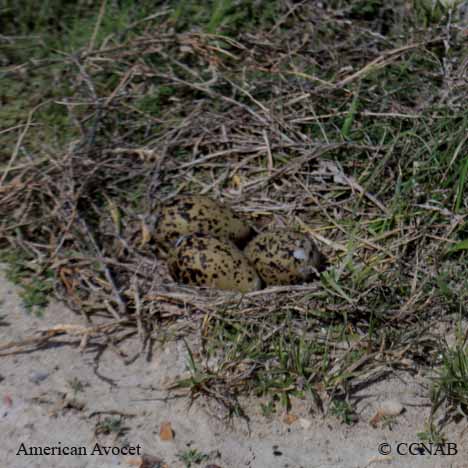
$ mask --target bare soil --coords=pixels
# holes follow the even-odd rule
[[[191,466],[179,458],[193,449],[206,456],[199,466],[217,465],[221,467],[282,468],[317,467],[368,467],[373,466],[410,467],[467,467],[465,459],[468,436],[461,426],[451,425],[444,433],[450,443],[456,444],[457,455],[407,455],[409,444],[422,442],[416,434],[424,430],[430,407],[427,376],[419,375],[410,378],[396,373],[393,377],[363,390],[358,396],[359,421],[349,427],[330,414],[325,416],[317,412],[310,401],[294,400],[289,416],[284,414],[262,415],[260,400],[253,399],[242,402],[250,421],[239,418],[225,419],[222,410],[199,398],[192,405],[184,392],[166,390],[169,384],[186,372],[186,348],[180,340],[155,349],[150,361],[142,357],[129,364],[130,357],[138,352],[140,344],[136,336],[114,346],[90,339],[80,350],[81,339],[68,335],[51,340],[43,347],[3,347],[6,343],[37,335],[38,331],[61,325],[83,325],[82,318],[58,303],[51,304],[41,318],[27,314],[21,304],[17,288],[6,280],[2,274],[0,281],[1,315],[0,342],[2,352],[0,372],[0,410],[3,466],[36,468],[75,467],[159,466],[154,461],[143,466],[137,454],[156,457],[172,468]],[[388,425],[380,424],[374,429],[369,423],[380,403],[388,399],[401,401],[405,411]],[[34,448],[56,447],[86,447],[87,455],[24,455]],[[116,452],[126,446],[133,447],[134,455],[106,455],[92,452],[98,442],[99,447],[113,447]],[[122,419],[121,431],[104,434],[103,429],[106,418]],[[160,428],[163,422],[169,422],[173,431],[173,440],[161,441]],[[389,443],[393,453],[388,456],[379,455],[379,445]],[[83,385],[82,391],[74,392],[70,383],[76,380]],[[396,453],[398,443],[408,444],[399,446],[404,455]]]

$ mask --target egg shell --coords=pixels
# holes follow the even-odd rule
[[[244,293],[260,289],[262,285],[261,280],[255,270],[249,263],[241,251],[231,242],[225,239],[218,239],[209,235],[197,233],[180,238],[175,249],[168,262],[170,273],[175,280],[185,284],[209,287],[219,289],[237,291]]]
[[[158,219],[154,235],[154,239],[166,248],[172,247],[177,239],[182,236],[197,233],[209,234],[219,238],[229,239],[239,246],[245,245],[253,232],[248,224],[236,213],[230,208],[208,197],[192,195],[177,196],[158,210]]]
[[[287,230],[275,230],[273,231],[261,233],[248,244],[244,252],[246,256],[267,285],[283,285],[296,284],[310,279],[319,265],[320,259],[320,254],[313,241],[306,235],[298,232]]]

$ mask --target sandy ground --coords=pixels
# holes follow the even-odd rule
[[[297,401],[293,404],[291,420],[287,424],[284,414],[276,414],[269,418],[262,416],[258,399],[246,402],[247,412],[251,419],[250,425],[240,418],[228,423],[218,416],[219,412],[205,401],[197,400],[189,409],[187,397],[176,397],[161,388],[177,376],[186,373],[186,353],[182,341],[156,348],[150,362],[142,357],[130,364],[108,347],[104,350],[91,341],[84,351],[79,350],[79,339],[58,337],[40,350],[6,355],[5,349],[0,359],[0,432],[2,436],[0,451],[2,466],[20,468],[64,467],[75,468],[139,467],[138,453],[157,457],[171,468],[190,466],[178,457],[192,449],[208,456],[199,466],[274,468],[325,467],[468,467],[468,461],[464,461],[468,444],[464,424],[454,425],[444,432],[449,442],[456,445],[457,455],[408,455],[409,444],[421,442],[415,434],[423,430],[430,409],[423,376],[397,375],[362,391],[358,404],[359,422],[350,428],[331,415],[326,417],[310,411],[311,402]],[[58,324],[83,324],[81,318],[58,303],[51,304],[42,318],[28,315],[21,305],[17,288],[6,280],[0,271],[0,345],[33,335],[36,330],[49,328]],[[403,403],[405,410],[391,427],[370,427],[369,422],[379,405],[387,399],[396,399]],[[96,429],[106,417],[115,417],[124,414],[122,435],[96,433]],[[131,337],[120,346],[131,357],[138,349],[139,341]],[[173,432],[173,440],[161,441],[160,430],[162,422],[170,422]],[[34,447],[45,450],[49,447],[58,447],[53,455],[30,454]],[[113,447],[116,452],[131,448],[134,454],[103,454],[103,447]],[[69,382],[78,379],[85,387],[74,394]],[[381,443],[393,453],[386,457],[378,453]],[[64,454],[66,449],[87,451],[81,455]],[[144,467],[165,466],[152,461]]]

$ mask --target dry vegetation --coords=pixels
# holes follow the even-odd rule
[[[398,369],[409,372],[428,371],[441,365],[451,352],[466,360],[464,320],[468,311],[468,232],[467,31],[444,11],[434,18],[404,2],[355,1],[295,2],[284,0],[260,2],[216,1],[208,11],[192,2],[160,2],[159,8],[142,7],[140,12],[108,2],[61,30],[62,43],[49,43],[39,34],[5,36],[1,96],[3,102],[0,195],[0,245],[11,266],[11,278],[23,285],[25,304],[34,309],[43,305],[52,292],[81,314],[89,327],[97,314],[109,316],[109,326],[95,331],[112,334],[113,340],[135,332],[142,338],[142,352],[149,352],[156,342],[185,337],[190,345],[190,378],[175,384],[189,387],[192,397],[208,395],[239,412],[238,396],[254,393],[287,404],[291,395],[312,397],[319,408],[331,408],[348,422],[355,390]],[[286,225],[311,233],[329,260],[327,269],[315,283],[264,290],[243,296],[178,286],[168,275],[163,257],[150,238],[156,206],[178,193],[204,193],[221,200],[246,215],[255,227]],[[453,385],[440,378],[434,393],[434,407],[454,408]],[[467,382],[456,390],[457,411],[466,412]],[[459,384],[468,373],[468,360],[452,369]],[[457,347],[445,352],[445,330],[452,330]]]

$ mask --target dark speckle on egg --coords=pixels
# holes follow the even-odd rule
[[[260,289],[261,281],[257,273],[240,250],[231,242],[226,239],[219,239],[210,235],[196,233],[183,237],[178,243],[178,247],[174,249],[168,263],[171,275],[177,281],[191,285],[210,287],[220,289],[238,291],[244,293]]]
[[[262,233],[252,240],[247,246],[244,252],[246,256],[255,267],[260,276],[267,285],[283,285],[300,283],[308,280],[312,277],[320,263],[321,256],[313,241],[306,235],[298,232],[282,229]]]
[[[166,249],[170,249],[181,236],[188,235],[196,232],[206,234],[214,235],[219,238],[229,239],[239,246],[245,245],[252,236],[253,232],[249,225],[236,213],[231,209],[206,196],[185,195],[176,197],[158,209],[158,219],[153,238]]]

